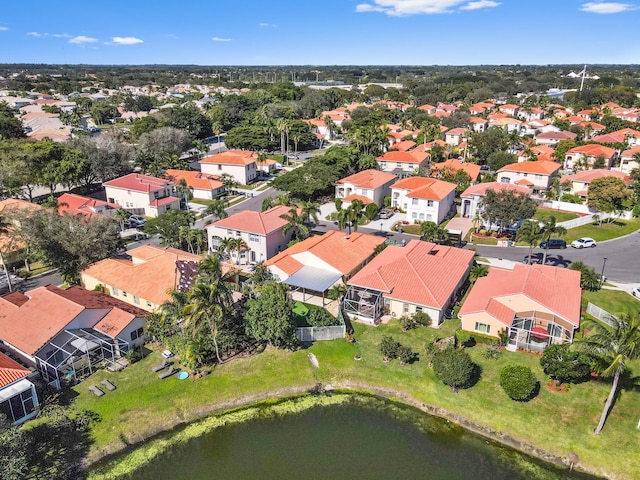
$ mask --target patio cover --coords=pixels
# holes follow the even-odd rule
[[[324,292],[342,278],[342,274],[315,267],[308,266],[304,266],[285,280],[284,283],[293,287],[297,287],[318,292]]]
[[[76,338],[70,342],[72,346],[81,351],[85,353],[93,350],[99,346],[98,343],[82,338]]]
[[[22,379],[17,382],[5,388],[0,391],[0,402],[7,400],[16,395],[25,391],[29,390],[34,386],[31,382],[26,379]]]

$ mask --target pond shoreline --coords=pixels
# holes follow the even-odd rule
[[[516,438],[508,433],[471,421],[464,416],[442,407],[430,405],[414,397],[403,390],[373,385],[361,382],[340,381],[331,384],[299,385],[273,391],[241,397],[214,405],[209,408],[190,413],[186,419],[177,418],[159,431],[139,432],[139,440],[134,442],[124,442],[109,445],[105,448],[85,459],[82,466],[85,471],[90,471],[94,467],[108,464],[119,456],[136,450],[146,443],[159,439],[173,431],[177,432],[200,420],[213,416],[220,416],[270,403],[277,403],[312,396],[319,391],[332,391],[338,394],[373,396],[408,406],[427,414],[450,422],[472,433],[547,463],[564,468],[569,468],[568,450],[567,457],[561,457],[533,444]],[[606,473],[585,465],[579,464],[574,466],[575,470],[591,475],[609,478],[613,480],[623,480],[624,477],[613,477]]]

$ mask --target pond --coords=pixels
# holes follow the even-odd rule
[[[442,480],[472,479],[476,480],[557,479],[588,479],[593,477],[561,470],[533,459],[513,450],[496,445],[447,422],[378,398],[356,399],[333,405],[312,407],[299,413],[283,414],[265,414],[241,423],[223,426],[201,436],[176,445],[130,475],[137,480],[154,479],[188,479],[192,480],[216,478],[235,479],[321,479],[334,478],[357,479],[417,479]]]

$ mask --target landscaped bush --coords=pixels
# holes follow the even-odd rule
[[[496,337],[479,333],[474,332],[470,332],[463,330],[458,330],[456,333],[456,339],[459,345],[463,345],[467,347],[475,345],[476,343],[487,344],[492,344],[496,342]]]
[[[403,331],[407,331],[413,329],[417,327],[417,323],[415,322],[413,318],[407,315],[403,315],[399,320],[400,325]]]
[[[432,322],[432,321],[429,315],[425,312],[417,312],[413,315],[413,319],[416,324],[423,326],[430,326]]]
[[[572,352],[566,344],[560,345],[551,345],[546,347],[540,360],[540,364],[546,374],[562,383],[570,383],[577,382],[590,376],[591,368],[589,358],[578,352]]]
[[[402,345],[390,336],[383,336],[380,346],[380,351],[382,354],[384,359],[390,360],[398,357],[398,351],[401,346]]]
[[[306,319],[308,324],[315,327],[338,325],[338,320],[327,311],[328,310],[317,308],[312,308],[309,312]]]
[[[500,358],[502,354],[502,350],[501,350],[499,345],[496,341],[494,344],[487,345],[484,352],[482,353],[483,357],[492,360],[496,360]]]
[[[436,376],[447,385],[455,389],[462,388],[469,388],[474,384],[477,377],[478,366],[474,363],[465,351],[448,348],[434,354],[432,365]]]
[[[514,400],[523,401],[530,399],[537,387],[537,379],[529,367],[518,365],[509,365],[500,370],[499,381],[500,385],[508,396]]]
[[[397,355],[401,365],[411,363],[415,360],[415,356],[414,352],[410,348],[406,346],[400,345],[397,351]]]

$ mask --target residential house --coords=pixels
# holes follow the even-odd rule
[[[502,190],[510,190],[515,192],[529,195],[531,191],[528,187],[524,186],[507,183],[493,182],[489,182],[487,183],[481,183],[468,187],[460,196],[462,202],[461,213],[463,217],[475,218],[482,215],[481,201],[485,197],[487,190],[492,190],[498,192]]]
[[[565,168],[575,170],[582,168],[593,168],[594,164],[599,157],[604,158],[604,168],[609,168],[612,166],[616,153],[615,149],[598,144],[586,144],[588,145],[579,146],[571,149],[566,152],[565,161]]]
[[[507,350],[522,348],[540,351],[550,344],[571,343],[580,325],[581,303],[580,272],[568,269],[543,265],[531,265],[515,264],[513,270],[491,267],[487,276],[478,279],[470,291],[458,315],[462,322],[462,328],[468,331],[498,337],[501,331],[505,331],[508,336]]]
[[[97,291],[90,291],[78,286],[62,289],[48,284],[25,292],[14,292],[0,297],[0,338],[3,348],[23,364],[38,369],[44,380],[54,388],[60,388],[64,382],[73,381],[84,378],[107,364],[116,369],[121,357],[130,349],[144,343],[145,311]]]
[[[206,226],[210,250],[217,251],[223,239],[234,238],[240,238],[246,243],[247,248],[240,252],[240,256],[235,260],[241,264],[254,264],[263,262],[284,250],[291,239],[293,231],[289,230],[285,235],[284,229],[288,222],[282,215],[288,215],[292,207],[279,205],[263,212],[245,210],[210,224]]]
[[[498,108],[500,112],[512,117],[518,116],[519,108],[517,105],[511,104],[503,104],[505,105],[500,105]]]
[[[561,177],[560,182],[562,185],[569,184],[570,188],[569,193],[580,196],[585,200],[588,196],[588,191],[590,183],[594,180],[606,177],[615,177],[627,182],[628,178],[627,174],[619,171],[604,169],[590,169],[592,170],[579,171],[574,174]]]
[[[356,232],[350,233],[332,230],[322,235],[315,235],[293,245],[265,262],[271,273],[283,283],[288,285],[302,295],[302,300],[305,301],[307,293],[316,296],[321,296],[323,307],[326,291],[336,284],[344,284],[366,264],[374,255],[378,247],[385,242],[383,237]]]
[[[239,185],[246,185],[256,180],[258,174],[256,161],[258,157],[258,153],[239,150],[231,150],[199,160],[202,173],[219,176],[223,174],[229,174]]]
[[[481,133],[483,132],[488,128],[489,124],[488,120],[483,118],[473,116],[469,118],[469,122],[473,131],[477,133]]]
[[[519,162],[507,165],[501,168],[497,171],[496,176],[501,183],[510,183],[527,187],[531,189],[532,193],[537,194],[544,193],[551,185],[554,177],[558,175],[561,165],[558,163],[550,161],[526,161],[524,162]]]
[[[455,129],[448,130],[445,134],[445,142],[449,145],[458,146],[465,140],[465,136],[470,133],[468,129],[462,128],[453,128]]]
[[[435,106],[427,104],[417,107],[419,108],[418,109],[425,112],[430,115],[432,115],[435,113],[436,113],[437,108]]]
[[[359,320],[376,325],[384,315],[395,317],[423,312],[429,315],[434,325],[440,325],[446,316],[446,311],[451,308],[461,293],[463,285],[473,264],[473,252],[466,250],[412,239],[406,246],[389,246],[384,250],[346,283],[349,287],[342,304],[346,312]]]
[[[429,158],[429,153],[422,151],[414,150],[409,152],[390,151],[381,156],[377,157],[377,161],[382,171],[393,174],[400,178],[408,177],[413,174],[419,169],[426,166]]]
[[[323,119],[308,119],[303,121],[311,126],[312,133],[317,134],[325,140],[331,140],[331,133],[328,127]]]
[[[489,127],[500,127],[504,129],[507,133],[516,132],[520,133],[521,126],[523,122],[514,118],[508,117],[504,118],[497,118],[489,120]]]
[[[630,147],[640,146],[640,131],[635,130],[630,128],[625,128],[611,133],[611,135],[622,138],[622,142],[627,144]]]
[[[27,379],[33,372],[3,353],[0,353],[0,413],[4,414],[8,421],[14,425],[18,425],[36,416],[38,412],[39,402],[35,387],[33,383]]]
[[[395,182],[397,178],[394,174],[371,169],[362,171],[344,178],[336,182],[336,197],[348,202],[359,199],[366,203],[374,203],[380,207],[384,205],[384,198],[391,195],[390,187]]]
[[[518,111],[517,116],[524,119],[525,121],[542,120],[544,117],[544,109],[537,107],[532,108]]]
[[[176,210],[180,208],[180,199],[174,196],[175,190],[175,184],[167,179],[162,179],[137,173],[132,173],[104,183],[105,192],[108,203],[117,205],[133,214],[156,217],[172,209]]]
[[[181,278],[181,274],[178,268],[180,262],[190,262],[196,267],[202,257],[172,248],[146,245],[127,251],[127,255],[104,259],[89,266],[80,273],[81,285],[90,290],[98,288],[105,293],[121,301],[139,308],[148,312],[153,312],[161,305],[172,298],[168,292],[178,289],[180,284],[185,283]]]
[[[430,175],[438,179],[440,171],[455,173],[460,170],[464,171],[469,176],[471,183],[477,182],[480,174],[480,165],[455,159],[449,159],[432,165]]]
[[[165,173],[165,177],[179,186],[183,180],[185,185],[189,188],[194,198],[211,200],[219,196],[225,192],[225,188],[218,176],[195,171],[168,169]]]
[[[439,225],[451,213],[454,207],[454,203],[456,184],[436,179],[415,176],[398,181],[391,186],[392,206],[404,210],[407,215],[407,219],[415,221],[431,221]]]
[[[392,145],[392,148],[396,150],[404,152],[409,151],[416,147],[417,146],[416,142],[409,140],[403,140]]]
[[[640,145],[631,148],[622,152],[620,156],[620,166],[615,169],[628,174],[629,174],[635,169],[640,167]]]
[[[536,135],[535,140],[538,145],[543,145],[554,146],[559,142],[563,140],[575,140],[578,135],[572,132],[564,131],[548,131]]]
[[[112,215],[120,206],[116,204],[111,204],[102,200],[70,193],[63,193],[57,200],[57,208],[60,215],[67,213],[74,215],[83,215],[87,217],[93,217],[97,215]]]

